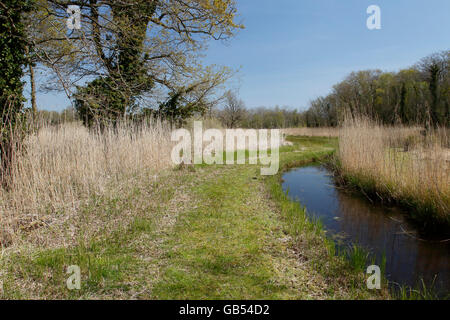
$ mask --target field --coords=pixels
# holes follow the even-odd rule
[[[27,138],[23,149],[17,150],[12,179],[0,192],[2,258],[0,262],[1,298],[87,299],[386,299],[391,297],[387,290],[369,291],[365,286],[364,268],[367,264],[368,255],[355,247],[348,260],[336,252],[335,244],[327,238],[320,223],[307,218],[304,208],[288,199],[280,185],[283,170],[316,161],[332,161],[339,181],[365,195],[389,203],[394,202],[410,208],[411,215],[425,226],[439,226],[445,229],[448,222],[448,138],[446,130],[437,130],[425,135],[420,127],[385,127],[360,119],[337,129],[293,129],[282,132],[289,135],[280,150],[280,172],[274,176],[260,176],[259,165],[173,165],[170,155],[174,143],[170,141],[171,128],[167,123],[156,121],[137,126],[124,124],[113,130],[91,131],[77,123],[47,126]],[[66,286],[66,270],[69,265],[80,265],[82,276],[82,290],[70,292]]]
[[[169,146],[164,125],[160,124],[129,135],[129,131],[91,133],[76,125],[45,129],[28,141],[28,152],[22,155],[17,174],[19,186],[29,185],[28,189],[2,190],[3,212],[8,212],[9,233],[3,235],[1,264],[2,298],[89,299],[322,299],[388,298],[386,290],[372,292],[366,289],[363,266],[335,255],[333,243],[327,240],[321,226],[306,219],[304,209],[287,199],[280,186],[280,176],[260,177],[258,165],[215,166],[204,165],[173,167],[166,158],[149,158],[152,154],[147,148],[160,148],[158,155]],[[290,138],[291,146],[281,147],[281,168],[302,164],[325,157],[335,150],[336,140],[324,138]],[[69,265],[80,265],[82,278],[80,291],[68,291],[66,270]],[[51,184],[43,183],[48,179],[53,179]],[[42,150],[46,150],[44,162]]]
[[[205,315],[261,314],[237,304],[231,312],[202,306],[203,300],[267,301],[272,300],[339,300],[450,299],[450,51],[443,30],[449,30],[449,0],[408,2],[407,13],[402,2],[388,1],[379,6],[329,1],[268,1],[258,5],[242,0],[86,1],[8,0],[0,2],[0,119],[0,300],[156,300],[197,301],[200,305],[179,307],[178,316]],[[405,13],[416,23],[404,23]],[[154,306],[167,308],[165,303],[154,302]]]

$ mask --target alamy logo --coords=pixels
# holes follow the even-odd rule
[[[81,10],[79,6],[77,5],[69,5],[66,11],[69,15],[69,17],[66,22],[67,26],[67,28],[71,30],[76,29],[78,30],[81,29]]]
[[[71,274],[70,275],[66,282],[68,290],[80,290],[81,288],[81,270],[79,266],[75,265],[72,265],[67,268],[67,274]]]
[[[379,266],[375,265],[370,265],[367,269],[366,273],[370,275],[367,280],[367,288],[370,290],[378,289],[377,290],[381,289],[381,271]]]
[[[258,160],[261,165],[269,167],[261,167],[261,175],[276,175],[279,169],[279,149],[281,142],[280,130],[276,129],[269,130],[263,129],[259,130],[251,129],[229,129],[225,130],[213,129],[203,130],[202,121],[194,121],[193,140],[189,130],[185,129],[178,129],[173,132],[171,138],[173,142],[179,142],[172,150],[171,158],[174,164],[200,164],[204,163],[209,164],[225,164],[229,165],[238,164],[246,164],[246,156],[247,152],[249,164],[258,164]]]
[[[375,5],[372,5],[367,8],[367,14],[371,15],[368,17],[366,25],[369,30],[377,30],[381,29],[381,10],[379,6]]]

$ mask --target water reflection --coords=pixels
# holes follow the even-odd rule
[[[341,248],[356,243],[368,249],[377,257],[379,263],[383,254],[386,258],[386,274],[389,280],[396,283],[414,286],[423,278],[428,285],[434,282],[434,287],[437,292],[445,295],[450,292],[450,242],[440,242],[436,240],[423,240],[415,228],[405,217],[404,213],[396,209],[392,209],[373,204],[367,200],[347,194],[334,186],[332,177],[325,168],[318,166],[309,166],[289,171],[283,175],[283,190],[289,189],[289,196],[294,199],[298,199],[307,209],[309,215],[321,219],[327,232]]]

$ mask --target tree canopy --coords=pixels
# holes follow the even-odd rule
[[[216,91],[229,77],[232,72],[228,68],[202,65],[202,53],[210,40],[228,40],[243,26],[236,22],[237,8],[234,0],[135,0],[113,1],[86,0],[82,1],[38,0],[37,14],[32,18],[34,31],[33,42],[37,48],[36,55],[41,63],[54,71],[52,80],[59,83],[58,89],[64,89],[75,101],[75,106],[79,111],[87,124],[99,118],[118,118],[135,112],[143,105],[156,109],[161,105],[173,103],[176,95],[177,108],[183,108],[186,114],[192,111],[202,111],[213,103]],[[81,29],[68,30],[66,26],[67,14],[66,10],[69,5],[78,5],[81,11]]]
[[[20,119],[23,115],[24,109],[23,84],[22,80],[23,72],[23,66],[28,63],[27,52],[28,46],[25,35],[25,25],[23,19],[23,14],[30,10],[32,3],[26,0],[9,0],[0,2],[0,69],[2,74],[0,78],[0,114],[1,118],[0,135],[0,182],[4,182],[4,176],[9,169],[13,154],[13,149],[17,138],[15,134]]]
[[[388,124],[420,124],[446,126],[450,125],[450,50],[439,53],[433,54],[423,59],[413,67],[395,72],[383,72],[376,70],[353,72],[343,81],[334,86],[331,94],[316,99],[311,102],[309,110],[304,114],[305,121],[308,126],[336,126],[344,114],[359,115],[365,115]]]

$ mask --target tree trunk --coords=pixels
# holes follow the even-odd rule
[[[36,117],[37,113],[36,96],[35,77],[34,68],[31,62],[29,65],[30,75],[31,93],[31,103],[33,115],[33,117]]]
[[[31,104],[33,116],[33,118],[37,115],[36,96],[35,77],[33,63],[30,58],[30,60],[28,64],[30,75],[31,96]],[[26,55],[29,59],[29,52],[30,50],[28,46],[25,49]]]

